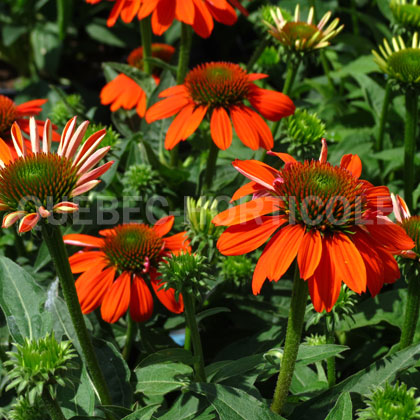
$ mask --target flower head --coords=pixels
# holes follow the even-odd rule
[[[237,191],[231,199],[235,200],[252,193],[252,200],[224,211],[212,220],[217,225],[229,226],[218,240],[218,248],[224,255],[240,255],[255,250],[271,237],[260,258],[255,269],[252,284],[253,293],[258,295],[265,280],[278,281],[285,273],[296,257],[301,278],[308,282],[309,290],[315,309],[319,312],[332,309],[339,296],[342,281],[356,293],[364,292],[367,286],[372,295],[376,295],[384,283],[392,283],[401,276],[393,254],[405,249],[410,249],[415,245],[401,228],[386,217],[392,210],[392,201],[387,187],[375,187],[367,181],[359,179],[362,168],[358,155],[344,155],[339,166],[334,166],[327,162],[327,147],[324,139],[320,160],[298,162],[290,155],[282,153],[270,153],[282,159],[286,166],[278,170],[256,160],[241,161],[236,160],[233,164],[236,169],[251,180]]]
[[[415,28],[416,29],[420,28],[420,7],[417,0],[413,0],[412,3],[407,3],[407,0],[391,0],[389,5],[395,20],[401,27]]]
[[[276,8],[271,10],[273,22],[265,21],[268,28],[268,32],[290,51],[301,52],[305,52],[323,48],[329,45],[331,39],[337,35],[344,28],[344,24],[338,27],[339,19],[337,18],[332,21],[329,26],[325,28],[326,25],[331,16],[331,12],[327,12],[316,26],[313,22],[314,12],[313,6],[310,9],[307,21],[300,21],[300,8],[298,3],[295,9],[294,17],[293,21],[286,19],[283,15],[281,8]]]
[[[368,407],[358,410],[358,419],[373,420],[401,420],[420,419],[420,398],[416,397],[417,388],[407,388],[406,384],[398,382],[393,386],[386,382],[384,388],[379,386],[364,400]]]
[[[214,20],[226,25],[233,25],[237,19],[236,13],[233,6],[239,9],[245,15],[249,14],[241,5],[238,0],[220,0],[216,1],[204,0],[177,0],[169,2],[165,0],[111,0],[116,2],[115,3],[106,24],[110,27],[114,25],[119,17],[126,23],[131,22],[136,16],[140,20],[152,15],[151,22],[154,35],[162,35],[172,24],[175,19],[186,24],[191,26],[198,35],[204,38],[209,37],[214,27]],[[102,0],[85,0],[89,3],[97,3]]]
[[[415,245],[414,249],[409,249],[401,251],[400,256],[414,260],[420,261],[420,216],[411,216],[410,212],[404,200],[398,195],[391,194],[392,197],[394,214],[398,223],[406,232],[409,237],[414,241]]]
[[[142,118],[146,111],[146,92],[133,79],[122,73],[121,73],[103,87],[100,93],[100,98],[103,105],[111,105],[110,110],[114,112],[121,108],[129,110],[135,108],[138,115]],[[170,62],[175,50],[171,45],[156,43],[151,46],[152,57],[158,58],[166,62]],[[131,52],[127,59],[128,64],[141,70],[143,69],[143,47],[139,47]],[[153,76],[156,83],[159,84],[159,68],[155,66]]]
[[[198,127],[206,114],[210,116],[210,123],[211,137],[218,148],[225,150],[230,146],[232,139],[232,131],[231,120],[238,136],[244,144],[254,150],[262,147],[268,150],[273,147],[273,138],[270,130],[261,115],[268,120],[277,121],[286,116],[293,114],[295,107],[290,98],[282,93],[261,88],[252,83],[256,80],[268,77],[264,74],[248,73],[236,64],[224,62],[211,62],[196,67],[187,74],[184,84],[169,88],[160,93],[158,97],[165,98],[148,109],[145,120],[149,123],[178,114],[168,129],[165,140],[165,147],[170,150],[181,141],[187,139]],[[246,99],[257,112],[243,103]]]
[[[171,236],[165,236],[173,226],[174,216],[167,216],[157,221],[153,228],[145,224],[135,223],[123,224],[111,229],[99,231],[101,238],[82,234],[69,234],[64,237],[65,243],[86,248],[70,257],[70,265],[73,273],[82,273],[76,281],[76,288],[83,313],[86,314],[101,306],[101,313],[104,320],[111,323],[116,322],[128,309],[132,319],[137,322],[147,321],[152,315],[153,309],[153,299],[145,280],[148,275],[151,285],[160,301],[166,308],[175,313],[183,312],[183,306],[182,295],[176,301],[174,289],[161,290],[160,275],[156,268],[163,257],[178,253],[183,250],[189,252],[190,248],[186,233],[182,232]]]
[[[379,46],[380,54],[373,50],[374,59],[380,68],[381,71],[387,74],[393,79],[409,86],[418,86],[420,79],[420,44],[418,36],[418,33],[414,33],[411,45],[412,46],[407,48],[401,36],[395,37],[392,40],[392,49],[388,42],[384,38],[384,44]]]
[[[10,145],[9,140],[11,140],[10,131],[14,122],[17,122],[24,133],[28,135],[30,134],[29,121],[28,117],[35,116],[42,112],[42,105],[46,103],[48,99],[39,99],[33,100],[17,105],[12,100],[6,96],[0,94],[0,137]],[[36,127],[39,134],[41,136],[46,122],[36,120]],[[59,141],[60,137],[54,130],[58,127],[53,126],[52,139],[54,141]],[[13,146],[11,146],[11,152],[14,153]]]
[[[79,148],[89,122],[85,121],[76,130],[76,119],[74,116],[67,124],[63,131],[57,153],[51,153],[52,130],[50,120],[46,121],[42,142],[42,148],[35,121],[32,117],[30,123],[30,142],[28,146],[23,139],[21,129],[17,123],[13,124],[11,134],[17,158],[12,156],[6,144],[0,138],[0,210],[8,212],[3,219],[2,228],[8,228],[20,219],[19,233],[30,231],[43,218],[48,218],[54,213],[75,213],[79,207],[71,199],[92,189],[100,182],[97,178],[108,170],[113,162],[108,162],[97,168],[93,169],[109,150],[109,146],[95,151],[105,135],[105,130],[99,131],[91,135],[83,145]]]

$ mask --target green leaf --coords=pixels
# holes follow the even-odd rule
[[[23,344],[25,336],[31,339],[43,337],[51,328],[51,318],[49,313],[42,312],[42,307],[46,298],[46,293],[35,281],[32,276],[11,260],[1,256],[0,259],[0,305],[5,315],[8,327],[13,339],[16,343]]]
[[[346,392],[355,392],[361,394],[365,394],[369,393],[372,387],[383,386],[387,381],[390,382],[402,371],[416,365],[420,359],[420,343],[409,347],[390,356],[385,357],[375,362],[365,369],[360,371],[316,397],[305,402],[295,409],[290,420],[324,420],[326,412],[331,409],[341,393]]]
[[[123,418],[122,420],[150,420],[155,412],[161,404],[154,404],[146,407],[144,407]]]
[[[209,416],[208,420],[214,420],[215,416],[213,407],[210,406],[206,399],[201,396],[197,397],[191,393],[188,393],[180,395],[170,409],[161,416],[157,418],[160,420],[205,420]]]
[[[172,65],[156,57],[149,57],[144,61],[149,61],[152,65],[160,68],[164,70],[168,70],[175,76],[176,76],[177,70],[177,66]]]
[[[141,368],[151,365],[168,362],[179,362],[188,365],[193,365],[193,357],[190,351],[188,351],[182,348],[169,348],[162,350],[158,351],[148,356],[141,361],[138,367]]]
[[[300,344],[296,363],[306,365],[330,358],[328,357],[336,356],[344,351],[349,350],[349,347],[340,345],[330,344],[320,345],[316,346],[312,346],[304,344]]]
[[[130,407],[132,400],[132,388],[130,384],[130,380],[131,372],[121,354],[114,346],[112,343],[103,340],[95,339],[93,342],[96,354],[103,373],[107,381],[110,391],[113,403],[125,407]]]
[[[352,411],[352,403],[350,393],[346,392],[341,394],[333,408],[329,413],[325,420],[353,420]]]
[[[110,45],[116,47],[125,48],[125,42],[121,39],[116,36],[114,32],[102,24],[94,22],[88,24],[85,29],[88,34],[89,34],[91,38],[104,44]]]
[[[28,27],[24,25],[7,24],[3,24],[1,29],[2,33],[2,40],[5,47],[7,47],[11,46],[14,42],[18,40],[20,36],[24,34],[28,31]]]
[[[201,322],[202,320],[206,318],[220,313],[226,312],[230,312],[232,311],[228,308],[224,307],[215,307],[203,311],[197,314],[196,315],[197,322]]]
[[[184,387],[188,385],[193,374],[193,370],[191,367],[181,363],[170,363],[160,363],[138,368],[135,370],[137,378],[136,392],[142,392],[148,395],[162,395],[167,393]]]
[[[198,394],[203,395],[208,399],[210,403],[216,410],[219,416],[220,420],[278,420],[283,418],[274,413],[266,406],[258,400],[242,390],[231,387],[218,384],[198,383],[194,383],[189,386],[190,390]]]

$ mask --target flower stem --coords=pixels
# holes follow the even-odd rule
[[[194,368],[197,381],[206,382],[206,377],[204,367],[204,359],[200,336],[196,319],[195,312],[195,306],[194,297],[189,293],[183,293],[184,308],[184,312],[186,323],[190,330],[192,344],[195,362],[194,360]]]
[[[383,150],[383,143],[385,131],[385,127],[387,119],[388,110],[391,97],[391,83],[388,81],[386,84],[384,97],[379,123],[378,135],[376,141],[376,152],[379,152]]]
[[[64,298],[68,308],[72,322],[80,344],[87,367],[102,404],[105,405],[111,405],[112,403],[108,388],[101,370],[90,339],[79,303],[72,272],[70,267],[67,253],[59,226],[42,224],[42,234],[55,265],[60,282]]]
[[[51,395],[47,387],[44,387],[42,394],[42,400],[52,420],[66,420],[66,418],[63,414],[61,409],[57,401]]]
[[[414,90],[407,90],[405,97],[406,114],[404,144],[404,197],[408,208],[413,208],[413,194],[415,175],[414,159],[416,148],[416,132],[418,120],[417,111],[418,113],[418,93]]]
[[[325,319],[326,323],[326,344],[335,344],[335,324],[334,317],[330,312]],[[332,387],[336,382],[336,360],[334,356],[327,358],[327,376],[329,387]]]
[[[420,281],[419,277],[415,273],[415,269],[408,277],[407,302],[406,304],[404,321],[399,346],[401,350],[407,347],[412,344],[414,335],[416,328],[417,322],[419,317],[420,295]]]
[[[219,149],[213,141],[211,139],[210,143],[210,147],[205,174],[204,185],[204,186],[206,190],[210,190],[212,185],[214,176]]]
[[[140,20],[140,28],[141,36],[143,51],[143,69],[145,73],[150,74],[152,73],[152,63],[148,59],[152,57],[151,48],[152,39],[151,22],[150,16]]]
[[[191,350],[191,331],[187,324],[185,328],[185,332],[184,349],[187,350]]]
[[[281,414],[286,401],[292,379],[303,327],[308,291],[308,287],[306,282],[300,278],[298,267],[296,263],[293,284],[292,296],[289,313],[283,356],[271,407],[271,410],[276,413]]]
[[[287,68],[286,77],[283,88],[282,93],[287,95],[291,92],[301,60],[297,58],[293,57],[289,54],[287,61]],[[282,119],[273,124],[272,132],[274,139],[281,126]]]
[[[124,360],[128,361],[134,341],[136,336],[137,330],[137,323],[133,321],[130,315],[131,314],[127,314],[127,325],[126,342],[122,353]]]

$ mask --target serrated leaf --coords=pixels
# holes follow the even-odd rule
[[[169,348],[162,350],[158,351],[148,356],[141,361],[138,368],[142,368],[150,365],[168,362],[179,362],[188,365],[193,365],[193,357],[190,351],[188,351],[182,348]]]
[[[336,403],[325,419],[326,420],[353,420],[352,411],[352,403],[350,393],[346,391],[346,393],[341,394]]]
[[[317,362],[318,361],[324,360],[330,357],[335,356],[349,349],[349,347],[340,345],[330,344],[320,345],[316,346],[312,346],[304,344],[300,344],[297,359],[297,363],[305,365]]]
[[[191,393],[187,393],[180,395],[170,409],[161,416],[160,415],[159,420],[205,420],[208,416],[212,416],[207,420],[215,420],[214,411],[212,415],[210,412],[215,410],[209,405],[206,399],[201,396],[197,397]]]
[[[46,293],[35,281],[31,275],[11,260],[1,256],[0,259],[0,305],[5,315],[9,330],[14,342],[23,344],[25,336],[33,339],[43,337],[51,328],[51,315],[41,311],[46,297]]]
[[[210,403],[216,410],[219,416],[220,420],[279,420],[284,418],[274,413],[266,406],[261,402],[247,393],[239,389],[218,384],[198,383],[193,383],[188,387],[191,391],[204,396],[208,399]]]
[[[155,412],[159,408],[160,404],[153,404],[135,411],[122,419],[123,420],[150,420]]]
[[[189,384],[194,371],[190,366],[180,363],[159,363],[135,369],[137,380],[136,392],[142,392],[148,395],[163,395],[167,393],[184,387]]]

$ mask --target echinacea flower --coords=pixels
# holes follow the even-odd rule
[[[295,107],[291,99],[282,93],[261,88],[252,82],[269,76],[264,74],[248,73],[236,64],[224,62],[210,62],[196,67],[187,74],[184,84],[171,87],[161,92],[158,96],[165,99],[151,106],[146,113],[145,120],[149,123],[178,114],[168,129],[165,140],[165,149],[171,149],[181,141],[187,139],[199,126],[205,115],[209,115],[211,136],[218,148],[224,150],[230,146],[232,139],[232,130],[231,121],[240,140],[247,146],[254,150],[262,147],[268,150],[273,147],[273,139],[270,129],[262,117],[272,121],[277,121],[294,113]],[[256,111],[244,104],[246,99]]]
[[[385,217],[392,212],[392,203],[388,188],[383,186],[375,187],[367,181],[359,179],[362,168],[359,156],[350,154],[343,156],[340,166],[334,166],[327,162],[327,149],[325,139],[319,160],[299,162],[286,153],[271,153],[285,162],[285,166],[279,170],[256,160],[236,161],[232,164],[241,173],[251,180],[234,194],[232,201],[253,193],[255,199],[228,209],[216,216],[212,221],[217,225],[229,226],[221,236],[217,245],[220,252],[226,255],[241,255],[257,249],[271,237],[256,265],[252,282],[253,293],[258,295],[265,280],[278,281],[296,258],[301,278],[307,282],[314,307],[318,312],[331,310],[337,300],[343,282],[353,291],[360,294],[368,288],[373,296],[379,292],[384,283],[392,283],[400,277],[399,267],[392,255],[401,251],[413,248],[414,244],[401,227]]]
[[[135,108],[138,115],[142,118],[146,111],[146,93],[133,79],[124,74],[120,74],[104,86],[100,94],[101,104],[106,105],[111,104],[110,110],[114,112],[121,108],[128,110]],[[166,44],[154,43],[151,47],[151,52],[152,56],[160,59],[166,62],[170,62],[175,50],[172,46]],[[130,53],[127,60],[128,64],[139,69],[143,70],[143,47],[139,47]],[[159,84],[159,67],[154,67],[153,77],[156,83]]]
[[[92,189],[100,182],[97,178],[107,171],[113,162],[108,162],[97,168],[93,169],[108,152],[110,147],[104,147],[96,150],[105,135],[105,129],[92,134],[79,149],[89,122],[85,121],[76,129],[76,116],[65,125],[56,154],[51,152],[52,129],[50,121],[46,120],[41,144],[35,120],[31,116],[30,121],[30,143],[29,147],[25,144],[19,124],[14,123],[11,130],[11,135],[17,157],[13,157],[7,145],[0,138],[0,210],[8,212],[3,219],[2,227],[7,228],[20,220],[18,229],[20,233],[26,232],[34,228],[41,219],[50,217],[55,213],[75,213],[78,209],[78,205],[70,200],[75,197]]]
[[[107,22],[107,26],[112,27],[120,16],[125,23],[131,22],[137,16],[139,20],[143,19],[151,15],[152,30],[155,35],[162,35],[172,24],[175,19],[186,24],[191,26],[198,35],[204,38],[209,37],[213,29],[214,25],[213,19],[220,23],[227,25],[232,25],[238,20],[233,6],[239,9],[245,15],[249,14],[241,5],[238,0],[173,0],[169,1],[165,0],[116,0]],[[97,3],[102,0],[85,0],[89,3]]]
[[[271,13],[273,20],[273,24],[267,21],[263,22],[268,26],[268,32],[284,46],[289,50],[297,52],[301,52],[310,51],[323,48],[329,45],[331,39],[338,35],[344,27],[344,25],[338,27],[339,19],[335,19],[324,29],[331,16],[330,11],[325,14],[317,25],[313,24],[314,12],[314,7],[310,8],[307,21],[300,21],[300,9],[299,4],[295,7],[294,20],[292,21],[285,19],[280,8],[271,9]]]
[[[0,95],[0,137],[7,142],[10,138],[10,131],[13,123],[17,122],[24,133],[28,135],[30,131],[29,126],[29,119],[26,117],[37,116],[42,110],[42,105],[47,102],[47,99],[36,99],[17,105],[11,99],[4,95]],[[36,120],[36,126],[39,134],[41,135],[44,128],[45,122]],[[52,135],[52,141],[59,141],[60,135],[53,130]],[[52,129],[57,129],[54,125]],[[11,149],[13,149],[12,145]]]
[[[411,47],[407,47],[401,36],[394,37],[391,42],[393,49],[385,38],[383,42],[383,46],[379,45],[380,54],[373,50],[374,59],[381,71],[387,74],[393,79],[407,85],[418,86],[420,79],[420,44],[417,31],[413,36],[412,40]]]
[[[420,261],[420,216],[411,216],[410,212],[403,198],[398,195],[391,194],[392,199],[393,203],[393,208],[394,214],[398,224],[402,227],[410,238],[414,241],[415,245],[414,249],[409,249],[401,251],[400,255],[403,257],[415,260]]]
[[[162,304],[173,313],[181,313],[183,309],[182,295],[176,301],[174,289],[163,290],[160,278],[160,274],[156,269],[158,264],[163,258],[184,251],[190,252],[190,245],[185,231],[171,236],[166,236],[173,226],[174,216],[167,216],[157,221],[153,227],[144,224],[134,223],[121,224],[114,228],[100,231],[101,238],[82,234],[70,234],[64,236],[64,242],[71,245],[81,246],[85,249],[70,257],[69,261],[73,273],[82,273],[76,281],[76,288],[83,314],[87,314],[101,306],[102,317],[106,322],[114,323],[129,309],[130,316],[136,322],[142,322],[148,320],[153,314],[153,300],[150,290],[145,281],[146,276],[150,278],[150,283],[156,295]]]
[[[416,28],[416,29],[420,28],[420,7],[417,0],[413,0],[411,3],[406,0],[391,0],[389,6],[396,22],[403,27]]]

